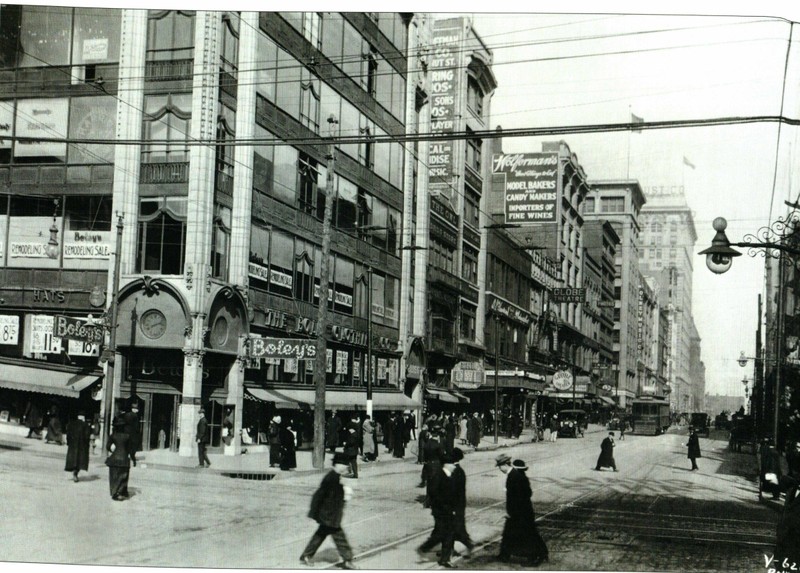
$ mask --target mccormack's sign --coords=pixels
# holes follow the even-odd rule
[[[314,340],[302,339],[280,338],[269,338],[251,337],[249,343],[249,350],[248,354],[250,358],[279,359],[290,359],[307,360],[314,359],[316,355],[316,343]]]

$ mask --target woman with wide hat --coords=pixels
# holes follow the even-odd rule
[[[130,437],[125,431],[125,421],[120,417],[116,417],[112,425],[113,431],[106,450],[111,453],[104,463],[109,467],[109,481],[111,497],[116,501],[122,501],[128,498],[128,482],[131,462],[136,466],[135,451],[130,449]]]

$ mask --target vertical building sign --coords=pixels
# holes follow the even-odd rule
[[[644,322],[644,289],[640,286],[638,290],[637,324],[637,349],[639,354],[641,354],[644,346],[643,342]]]
[[[492,173],[503,178],[501,189],[504,195],[505,219],[506,223],[523,224],[550,223],[558,222],[558,153],[525,153],[523,154],[494,154],[492,165]]]
[[[456,103],[460,74],[458,65],[461,40],[461,27],[448,27],[435,30],[432,38],[433,54],[429,64],[431,101],[431,133],[435,135],[451,134],[455,131]],[[432,195],[444,195],[452,200],[455,175],[453,162],[455,158],[453,150],[455,142],[451,140],[434,140],[429,145],[429,188]]]

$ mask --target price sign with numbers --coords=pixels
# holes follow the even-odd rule
[[[99,356],[99,344],[84,341],[68,340],[68,354],[71,356]]]
[[[19,317],[11,315],[0,315],[0,344],[7,345],[14,345],[18,344],[19,324]]]
[[[30,351],[33,353],[61,353],[61,338],[57,337],[53,335],[53,316],[43,315],[33,315],[31,318],[31,343]]]

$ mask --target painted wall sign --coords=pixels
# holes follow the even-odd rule
[[[63,97],[53,99],[22,99],[17,102],[16,123],[16,136],[30,138],[54,138],[64,140],[67,136],[68,100]],[[18,141],[14,148],[14,157],[45,157],[66,158],[66,143],[58,141]]]
[[[460,72],[458,64],[462,34],[461,26],[434,29],[432,40],[433,54],[429,62],[431,103],[431,126],[430,131],[434,134],[446,134],[455,132],[456,104],[456,96],[460,82]],[[432,195],[441,194],[451,199],[455,183],[454,156],[454,141],[434,141],[429,144],[429,188]]]
[[[493,155],[492,173],[503,177],[503,182],[501,188],[504,194],[505,218],[506,223],[525,224],[546,223],[557,222],[558,210],[558,153],[525,153],[523,154],[497,154]]]

